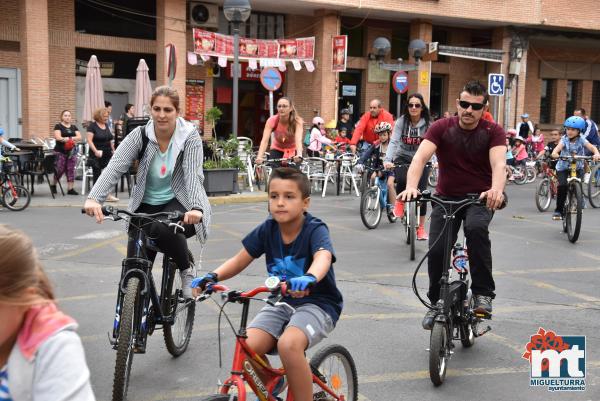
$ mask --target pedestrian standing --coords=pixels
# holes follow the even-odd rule
[[[61,121],[54,126],[54,137],[56,141],[54,152],[56,158],[55,165],[55,170],[54,182],[51,186],[51,190],[55,195],[56,191],[56,186],[62,175],[66,173],[67,179],[68,195],[80,195],[74,188],[75,169],[77,158],[77,145],[81,140],[81,134],[77,127],[71,123],[72,116],[70,110],[63,110],[60,117]]]
[[[114,152],[114,137],[108,126],[109,112],[106,108],[99,108],[94,112],[93,117],[94,121],[87,126],[87,141],[89,145],[89,160],[93,173],[93,180],[95,184],[102,171],[108,164]],[[120,200],[112,195],[108,195],[105,201],[114,202]]]

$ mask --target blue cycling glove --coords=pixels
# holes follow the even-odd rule
[[[191,288],[199,288],[204,291],[206,289],[207,285],[209,286],[218,282],[218,276],[215,272],[210,272],[200,278],[195,278],[191,283]]]
[[[318,282],[315,276],[309,273],[299,277],[295,277],[289,280],[290,287],[291,291],[304,291],[313,286]]]

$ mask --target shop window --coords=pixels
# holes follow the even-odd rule
[[[432,34],[432,42],[438,42],[439,45],[448,45],[448,31],[437,27],[433,27]],[[449,62],[448,57],[449,56],[446,56],[438,55],[437,60],[439,62]]]
[[[156,40],[156,1],[138,0],[103,0],[102,2],[96,1],[75,1],[75,28],[78,32],[101,35]]]
[[[81,48],[76,48],[75,52],[77,66],[86,65],[92,55],[96,55],[100,63],[105,63],[110,67],[105,69],[104,73],[106,77],[134,80],[136,79],[136,70],[140,59],[143,58],[146,62],[149,68],[149,76],[151,80],[156,80],[156,54],[151,54],[120,52]],[[76,75],[80,75],[85,76],[85,69],[76,68]]]
[[[600,121],[600,81],[593,81],[592,97],[591,108],[590,118],[594,121]]]
[[[410,27],[407,25],[399,25],[393,29],[392,33],[391,44],[391,56],[392,60],[396,60],[402,58],[406,62],[408,62],[409,55],[408,52],[408,48],[410,41]]]
[[[579,81],[573,80],[568,80],[567,83],[566,104],[565,111],[565,119],[573,115],[574,110],[577,106],[577,95],[578,91]]]
[[[541,82],[541,87],[540,110],[540,116],[539,123],[551,123],[551,112],[552,96],[554,84],[554,80],[542,79]]]
[[[341,35],[348,35],[348,48],[347,53],[348,57],[364,57],[365,53],[364,41],[365,37],[365,32],[364,25],[356,26],[357,25],[355,20],[351,20],[347,21],[342,18]]]

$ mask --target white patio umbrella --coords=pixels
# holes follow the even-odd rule
[[[150,71],[144,59],[140,59],[136,72],[136,79],[135,100],[134,104],[136,117],[144,117],[144,115],[149,115],[149,106],[152,90],[148,71]]]
[[[104,95],[99,63],[96,56],[92,55],[87,65],[86,78],[85,82],[84,103],[82,119],[83,122],[89,121],[93,121],[93,114],[95,110],[104,106]]]

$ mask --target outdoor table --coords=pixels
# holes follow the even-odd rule
[[[23,159],[28,159],[32,158],[34,153],[31,151],[11,151],[3,153],[3,156],[10,157],[16,167],[16,172],[19,178],[20,184],[23,185],[23,176],[21,175]]]

